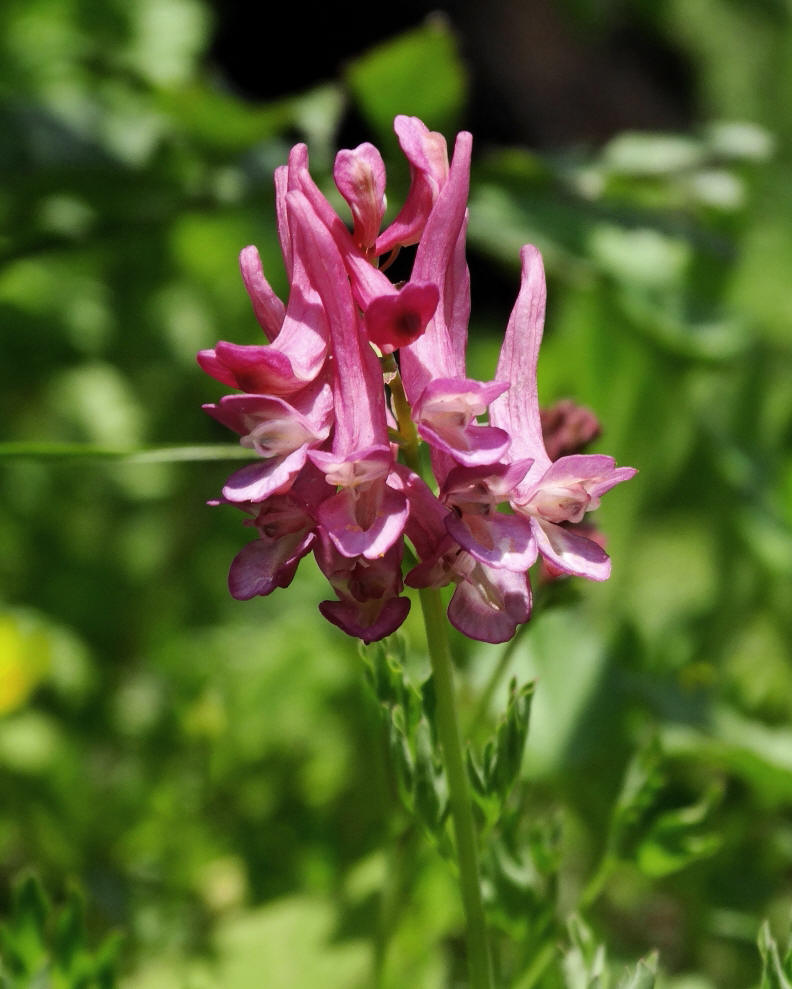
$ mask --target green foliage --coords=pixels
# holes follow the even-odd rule
[[[563,969],[566,989],[654,989],[657,970],[657,953],[637,962],[637,966],[625,969],[607,963],[605,946],[597,941],[589,927],[577,916],[573,915],[568,922],[568,930],[570,945],[563,958]]]
[[[392,142],[392,125],[395,115],[405,112],[420,117],[430,129],[450,133],[456,128],[466,98],[467,80],[452,34],[443,20],[435,18],[422,27],[401,36],[380,46],[351,62],[346,72],[346,80],[357,105],[380,140]]]
[[[56,910],[50,903],[40,882],[32,875],[18,881],[13,891],[10,915],[0,928],[0,985],[5,989],[26,989],[31,986],[46,986],[52,989],[112,989],[117,983],[117,957],[120,944],[119,936],[109,933],[95,950],[86,944],[82,895],[73,885],[64,903]]]
[[[787,934],[787,945],[780,951],[778,945],[771,932],[769,922],[765,919],[760,930],[758,941],[758,945],[762,961],[762,972],[760,989],[788,989],[792,984],[792,934]]]
[[[432,678],[425,680],[420,689],[412,684],[405,671],[405,649],[403,640],[397,633],[384,642],[361,648],[371,686],[384,714],[390,752],[402,799],[408,808],[445,851],[449,851],[446,829],[449,808],[447,783],[442,768],[442,759],[434,733],[432,713],[433,703]]]
[[[527,684],[518,689],[516,679],[512,679],[509,688],[509,696],[506,709],[497,726],[495,736],[485,744],[480,765],[469,747],[467,751],[467,763],[472,795],[489,826],[502,818],[506,801],[520,773],[528,731],[531,703],[535,684]]]
[[[623,785],[615,804],[609,832],[606,860],[610,865],[619,860],[634,861],[645,874],[656,877],[668,875],[715,854],[721,846],[722,840],[716,832],[700,830],[722,797],[722,785],[713,781],[695,804],[664,810],[661,801],[663,787],[668,785],[668,775],[663,766],[663,757],[655,740],[636,753],[627,768]]]

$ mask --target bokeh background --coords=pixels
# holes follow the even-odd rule
[[[566,943],[565,917],[577,908],[617,962],[659,947],[665,988],[737,989],[760,984],[756,935],[764,917],[782,937],[792,905],[792,293],[792,189],[790,185],[792,10],[786,0],[533,0],[369,8],[329,3],[322,10],[191,0],[6,0],[0,11],[0,342],[0,574],[0,912],[13,917],[12,888],[32,868],[57,907],[75,885],[85,898],[87,954],[120,929],[120,983],[133,988],[447,986],[461,975],[460,917],[451,870],[406,815],[391,781],[383,725],[356,646],[317,614],[324,582],[307,559],[290,589],[244,604],[227,596],[226,568],[248,535],[233,509],[208,508],[232,462],[102,459],[98,451],[229,442],[199,408],[221,389],[198,371],[193,354],[220,338],[253,343],[260,339],[235,263],[241,246],[257,243],[274,286],[286,290],[275,234],[271,174],[296,139],[309,142],[313,171],[326,189],[334,148],[374,139],[389,163],[389,201],[397,208],[408,178],[390,128],[394,113],[414,113],[449,136],[465,126],[476,136],[470,230],[472,285],[471,374],[490,378],[518,281],[518,247],[531,241],[543,249],[549,277],[548,325],[539,368],[543,402],[570,396],[596,410],[604,429],[597,448],[641,469],[637,479],[610,494],[598,515],[615,567],[607,585],[548,588],[495,687],[490,721],[503,703],[508,675],[539,680],[519,800],[528,849],[490,877],[504,984],[561,986],[559,973],[526,974],[529,959]],[[465,712],[472,714],[502,651],[455,638]],[[409,668],[416,681],[425,675],[419,619],[413,614],[403,629]],[[46,444],[90,444],[97,456],[54,456]]]

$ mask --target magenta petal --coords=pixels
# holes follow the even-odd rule
[[[496,371],[496,377],[510,382],[510,390],[492,402],[490,410],[490,422],[507,430],[511,436],[510,459],[531,457],[535,462],[529,476],[534,479],[542,476],[550,465],[543,441],[536,377],[539,350],[543,333],[546,301],[546,288],[543,264],[539,251],[530,244],[521,249],[522,273],[520,290],[509,320]]]
[[[585,513],[598,508],[600,496],[615,485],[634,476],[634,468],[615,468],[613,458],[602,455],[571,455],[554,462],[540,480],[530,487],[522,483],[514,499],[515,505],[523,506],[529,514],[552,523],[569,522],[576,523],[581,521]]]
[[[445,523],[448,533],[476,559],[490,566],[523,573],[535,562],[538,551],[530,521],[519,516],[496,514],[485,516],[467,515],[460,517],[452,512],[447,517]]]
[[[541,484],[559,485],[578,483],[584,487],[592,499],[596,499],[616,485],[631,478],[637,473],[634,468],[626,467],[616,468],[614,458],[604,455],[573,454],[563,457],[553,463],[542,478]]]
[[[529,580],[526,573],[516,573],[506,570],[495,570],[479,565],[469,578],[461,581],[458,585],[449,604],[448,613],[449,620],[463,634],[470,638],[491,643],[507,642],[514,636],[517,625],[526,622],[530,617],[532,600]]]
[[[245,394],[225,395],[219,403],[202,407],[215,419],[241,435],[242,445],[256,451],[260,456],[267,457],[284,455],[307,443],[318,443],[327,438],[330,427],[329,417],[318,421],[315,425],[286,402],[275,397]]]
[[[573,454],[561,458],[552,463],[541,480],[559,484],[574,482],[584,482],[590,480],[597,480],[608,475],[614,470],[615,460],[610,456],[598,454]]]
[[[227,386],[234,388],[239,388],[237,378],[233,371],[224,364],[218,357],[215,348],[198,351],[196,357],[197,363],[209,375]]]
[[[396,463],[388,477],[388,485],[404,493],[408,501],[409,515],[405,531],[419,558],[424,560],[434,553],[439,544],[448,538],[444,522],[450,511],[434,494],[423,479],[403,465]]]
[[[483,382],[474,379],[439,377],[429,382],[414,404],[415,416],[422,419],[437,415],[452,416],[457,419],[463,417],[468,422],[477,415],[483,414],[487,409],[488,405],[509,388],[509,382],[502,380]]]
[[[354,240],[359,247],[366,249],[374,245],[386,207],[385,194],[386,173],[384,163],[378,150],[371,143],[364,143],[352,150],[340,150],[336,156],[333,174],[336,185],[352,211],[354,223]]]
[[[293,277],[293,253],[287,215],[286,194],[288,190],[289,176],[288,166],[282,165],[274,170],[275,201],[278,235],[287,276],[290,285]]]
[[[430,283],[420,284],[407,282],[397,294],[390,294],[374,298],[365,313],[365,322],[368,338],[385,354],[391,353],[403,346],[409,345],[424,332],[437,307],[439,296],[437,287]]]
[[[367,256],[355,243],[352,236],[329,202],[309,175],[307,164],[307,150],[304,145],[297,145],[292,150],[289,161],[289,189],[292,195],[297,192],[304,196],[310,207],[309,214],[304,214],[309,226],[317,222],[330,234],[347,270],[355,300],[361,310],[365,311],[373,299],[385,294],[395,294],[396,290],[386,274],[371,264]]]
[[[278,587],[286,587],[291,583],[300,559],[306,554],[314,537],[310,532],[297,542],[293,539],[258,539],[246,545],[234,559],[229,570],[228,583],[231,595],[238,600],[247,600],[257,596],[266,596]]]
[[[501,459],[509,446],[510,438],[505,431],[496,427],[475,425],[475,417],[486,411],[488,404],[510,386],[502,381],[483,382],[462,378],[437,378],[427,385],[413,407],[413,413],[420,435],[435,447],[447,453],[461,464],[471,466],[491,464]]]
[[[304,255],[307,273],[322,302],[331,334],[335,371],[334,397],[336,421],[333,449],[346,455],[352,450],[376,443],[384,444],[388,442],[381,368],[375,354],[364,335],[362,326],[352,298],[348,277],[336,244],[305,195],[297,190],[288,194],[294,246]]]
[[[287,456],[247,465],[230,476],[222,490],[223,497],[229,502],[238,503],[250,502],[259,503],[273,495],[287,492],[306,462],[307,447],[303,446]]]
[[[346,455],[324,450],[311,450],[308,456],[313,464],[324,473],[328,484],[345,488],[357,488],[370,485],[385,479],[392,465],[392,454],[390,447],[377,444],[360,450],[353,451]]]
[[[470,133],[462,132],[456,138],[454,155],[448,177],[431,212],[417,250],[411,278],[414,282],[434,282],[440,291],[440,303],[424,334],[402,351],[400,364],[403,383],[409,401],[415,402],[430,382],[438,378],[456,378],[464,375],[464,353],[467,330],[466,319],[468,296],[467,269],[464,257],[464,238],[472,140]],[[450,297],[458,291],[459,297]]]
[[[400,115],[395,118],[394,127],[401,146],[410,164],[411,184],[407,197],[399,213],[391,225],[377,239],[375,250],[378,256],[398,246],[408,246],[418,242],[430,212],[440,190],[447,180],[449,168],[446,140],[441,134],[429,131],[425,124],[416,117]]]
[[[577,534],[571,530],[543,520],[534,519],[534,531],[540,554],[559,571],[597,581],[607,580],[611,572],[611,561],[606,552],[595,542]]]
[[[259,253],[255,246],[244,247],[239,256],[239,264],[244,284],[250,298],[256,318],[270,341],[274,340],[281,328],[285,315],[285,306],[272,289],[264,275]]]
[[[469,426],[463,431],[438,431],[427,423],[419,423],[418,428],[419,435],[433,446],[447,453],[460,464],[471,467],[492,464],[497,461],[505,454],[509,444],[509,435],[499,428],[487,426]]]
[[[318,381],[290,397],[291,403],[279,397],[246,393],[223,396],[219,403],[203,405],[204,410],[218,421],[240,434],[242,445],[254,450],[262,457],[283,456],[305,444],[317,445],[328,437],[332,421],[332,393],[328,383]]]
[[[366,496],[349,489],[343,490],[323,502],[318,508],[318,517],[336,548],[343,556],[351,558],[359,556],[372,560],[383,555],[402,535],[410,512],[405,496],[383,485],[374,517],[364,527],[360,522],[358,500]]]
[[[306,382],[295,377],[291,361],[286,355],[274,346],[240,345],[220,340],[214,350],[215,360],[223,365],[232,376],[233,387],[249,392],[257,393],[288,394],[303,386]],[[201,360],[199,354],[199,362],[209,374],[213,373]]]
[[[534,462],[530,458],[509,464],[499,463],[471,467],[459,466],[450,471],[443,484],[441,494],[445,503],[461,508],[467,504],[495,505],[509,500],[514,489],[523,479]]]
[[[367,602],[360,604],[349,601],[324,601],[319,604],[319,610],[324,617],[347,634],[359,638],[366,644],[379,640],[391,634],[399,628],[410,610],[410,600],[405,597],[394,597],[383,602]]]

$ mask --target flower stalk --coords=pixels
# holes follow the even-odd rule
[[[493,979],[489,945],[480,879],[478,845],[456,707],[452,663],[442,599],[438,588],[426,588],[419,591],[436,696],[436,725],[444,758],[455,836],[460,885],[466,922],[466,937],[471,989],[493,989]]]

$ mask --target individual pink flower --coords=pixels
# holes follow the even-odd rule
[[[306,474],[301,483],[294,485],[288,494],[272,496],[262,503],[237,505],[251,516],[247,523],[258,531],[258,538],[244,547],[232,562],[228,577],[229,589],[233,597],[243,601],[256,596],[266,596],[278,587],[286,587],[291,583],[300,560],[309,552],[315,540],[316,522],[309,500],[315,497],[317,492],[316,481],[321,479]]]
[[[540,553],[557,571],[604,581],[610,574],[610,559],[600,545],[561,523],[580,523],[585,513],[598,507],[601,495],[617,484],[634,476],[635,468],[616,467],[613,458],[603,455],[569,455],[552,462],[544,445],[536,379],[538,356],[544,324],[546,288],[541,256],[535,247],[528,245],[521,250],[522,272],[520,292],[508,323],[496,374],[510,382],[509,390],[493,402],[490,411],[491,421],[507,431],[511,438],[508,454],[510,460],[530,458],[533,462],[525,477],[516,487],[510,500],[515,512],[529,518]]]
[[[476,420],[496,397],[508,388],[508,381],[480,382],[465,377],[465,356],[469,310],[469,278],[463,250],[467,219],[466,211],[472,137],[463,131],[457,138],[450,170],[423,231],[413,266],[412,279],[437,285],[440,295],[438,306],[424,333],[400,351],[400,366],[406,394],[412,405],[413,414],[419,433],[433,448],[433,466],[439,484],[455,462],[473,466],[496,463],[509,447],[508,432],[490,425],[479,425]]]
[[[298,391],[317,378],[326,360],[329,343],[329,332],[323,307],[306,274],[305,258],[297,252],[292,252],[292,270],[289,300],[279,329],[269,345],[242,345],[221,341],[212,349],[198,352],[198,362],[203,369],[222,383],[245,392],[286,396]],[[268,335],[275,329],[277,308],[257,271],[255,260],[250,253],[243,252],[242,267],[244,279],[253,299],[254,309]]]
[[[320,537],[314,548],[314,554],[319,566],[338,596],[338,601],[324,601],[318,606],[323,616],[348,634],[359,638],[367,643],[381,639],[391,634],[401,625],[410,609],[410,599],[399,596],[403,588],[401,569],[403,542],[399,540],[382,555],[372,560],[362,556],[351,558],[340,553],[326,531],[319,529]]]
[[[203,406],[211,416],[239,434],[241,444],[259,455],[263,460],[244,467],[230,477],[223,489],[223,497],[230,502],[261,502],[271,495],[286,492],[305,464],[309,449],[320,446],[329,436],[333,415],[333,394],[328,380],[318,379],[307,387],[291,396],[291,403],[276,395],[238,394],[225,396],[217,403]]]
[[[402,535],[408,512],[406,499],[385,484],[393,463],[393,453],[388,437],[381,367],[365,336],[361,319],[353,301],[349,282],[342,259],[331,234],[314,212],[307,198],[297,190],[289,194],[290,216],[295,217],[292,229],[296,252],[303,250],[309,275],[322,301],[330,329],[333,350],[335,427],[330,451],[309,450],[309,458],[325,475],[328,484],[341,489],[321,504],[318,511],[319,518],[339,552],[348,557],[363,556],[372,560],[384,554]]]

